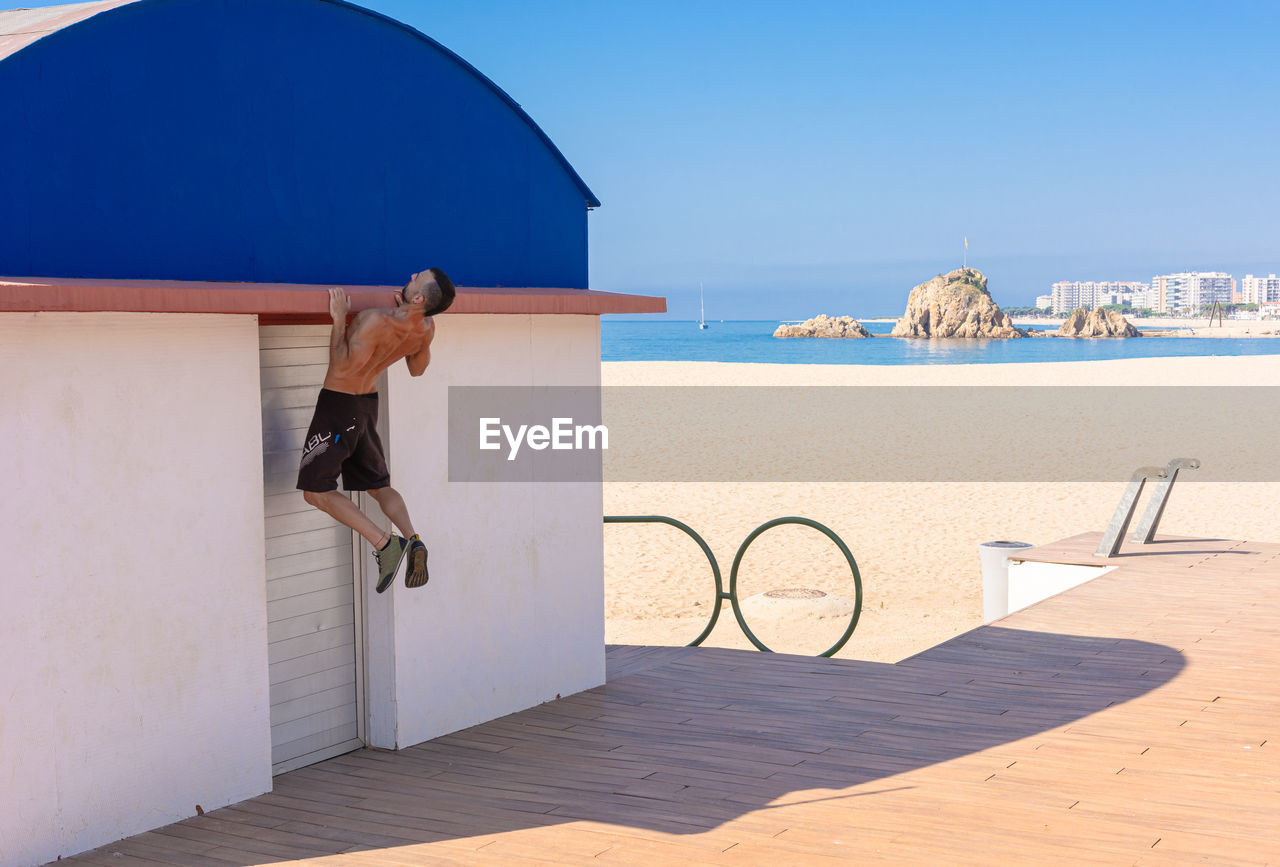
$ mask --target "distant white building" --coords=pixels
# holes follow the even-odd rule
[[[1224,304],[1231,303],[1236,289],[1236,282],[1232,276],[1223,272],[1182,272],[1173,274],[1155,276],[1152,280],[1148,305],[1158,312],[1197,311],[1210,306],[1216,301]]]
[[[1047,295],[1040,295],[1036,297],[1035,306],[1040,309],[1053,308],[1053,297],[1052,293]]]
[[[1147,306],[1149,287],[1147,283],[1116,281],[1061,281],[1052,285],[1052,295],[1040,297],[1048,299],[1054,313],[1067,313],[1078,308],[1090,309],[1110,304],[1120,304],[1136,307]]]
[[[1242,303],[1263,304],[1271,302],[1280,301],[1280,277],[1273,273],[1265,277],[1256,277],[1250,274],[1242,278],[1240,286],[1240,299]]]

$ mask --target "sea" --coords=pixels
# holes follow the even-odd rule
[[[815,364],[895,365],[1058,362],[1152,357],[1280,355],[1280,338],[1247,338],[1148,337],[1132,339],[1074,339],[1060,338],[996,340],[955,339],[888,339],[893,322],[864,322],[869,331],[880,336],[870,339],[773,338],[777,320],[710,322],[707,330],[700,330],[695,321],[613,321],[602,318],[602,361],[698,361]],[[1054,330],[1056,326],[1030,326],[1031,330]]]

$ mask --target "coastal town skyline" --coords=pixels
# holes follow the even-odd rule
[[[1266,309],[1280,304],[1280,279],[1274,271],[1265,275],[1246,274],[1238,280],[1232,274],[1224,272],[1191,271],[1156,275],[1149,282],[1133,281],[1059,281],[1054,283],[1049,293],[1037,296],[1034,306],[1060,315],[1080,308],[1087,309],[1112,305],[1160,313],[1197,312],[1213,305],[1245,305],[1280,314],[1280,305],[1273,310]]]

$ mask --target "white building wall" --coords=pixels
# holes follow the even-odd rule
[[[1069,313],[1077,307],[1079,298],[1077,284],[1064,281],[1053,284],[1051,294],[1053,312],[1056,314]]]
[[[1114,570],[1114,566],[1086,566],[1027,561],[1011,561],[1008,568],[1007,608],[1006,613],[1012,613],[1078,586]]]
[[[448,385],[600,385],[599,317],[563,315],[456,315],[440,316],[429,369],[415,380],[401,363],[390,370],[386,381],[387,447],[393,486],[403,494],[418,531],[429,548],[430,583],[423,589],[406,590],[402,576],[387,594],[375,595],[366,580],[367,641],[371,744],[381,747],[403,747],[604,683],[604,637],[602,487],[599,483],[525,484],[450,484],[448,480],[447,427]]]
[[[1216,301],[1224,304],[1231,303],[1235,288],[1235,282],[1231,275],[1221,272],[1181,272],[1176,274],[1158,275],[1153,278],[1151,286],[1152,296],[1150,300],[1158,312],[1172,312],[1182,310],[1198,311],[1211,305]]]
[[[1235,287],[1235,282],[1230,275],[1221,272],[1205,273],[1196,273],[1192,272],[1188,306],[1194,310],[1212,306],[1215,301],[1224,304],[1232,303]]]
[[[142,831],[262,793],[271,787],[267,676],[261,447],[256,317],[91,313],[0,313],[0,389],[6,447],[0,461],[8,505],[0,525],[5,613],[0,636],[0,695],[5,702],[0,722],[0,864],[30,864],[72,854]]]
[[[1256,277],[1250,274],[1241,279],[1241,299],[1242,303],[1264,304],[1280,300],[1280,278],[1273,274],[1263,277]]]
[[[1078,308],[1091,309],[1109,304],[1128,304],[1135,307],[1145,306],[1149,289],[1149,285],[1138,282],[1095,282],[1091,281],[1079,282],[1061,281],[1052,285],[1051,295],[1040,297],[1047,300],[1055,313],[1069,313]]]
[[[1156,276],[1152,279],[1147,306],[1157,313],[1164,313],[1169,311],[1168,282],[1164,277]]]

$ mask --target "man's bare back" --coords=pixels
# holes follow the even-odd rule
[[[349,301],[344,290],[335,288],[330,290],[330,308],[334,323],[331,339],[329,368],[324,381],[324,389],[352,394],[364,394],[376,391],[376,381],[383,371],[401,359],[406,359],[411,375],[421,376],[430,362],[430,346],[435,334],[434,318],[424,315],[425,299],[421,293],[406,301],[401,293],[396,295],[397,308],[391,309],[371,309],[360,312],[348,325]]]

